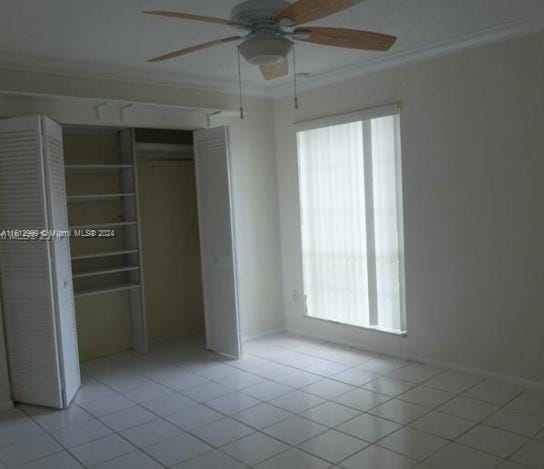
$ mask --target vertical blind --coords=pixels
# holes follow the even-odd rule
[[[297,133],[301,211],[304,290],[307,314],[312,317],[358,326],[374,327],[398,332],[404,330],[401,278],[399,191],[399,169],[398,114],[302,131]]]

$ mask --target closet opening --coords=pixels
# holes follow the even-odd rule
[[[179,130],[96,128],[86,126],[64,128],[65,173],[69,224],[74,234],[70,241],[78,341],[81,363],[132,349],[146,351],[149,345],[177,339],[198,338],[204,334],[204,318],[196,188],[192,132]],[[127,132],[133,134],[133,143],[127,142]]]

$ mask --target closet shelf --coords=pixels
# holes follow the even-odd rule
[[[65,170],[71,172],[93,172],[112,171],[125,169],[129,169],[133,168],[133,164],[69,164],[65,166]]]
[[[89,296],[109,293],[140,288],[140,284],[134,283],[124,283],[120,284],[107,286],[86,289],[76,290],[74,292],[74,296],[77,297]]]
[[[89,254],[80,255],[72,256],[72,261],[90,259],[100,258],[105,257],[118,256],[125,255],[136,254],[140,251],[137,249],[130,250],[124,250],[112,251],[100,252]]]
[[[78,225],[70,226],[70,229],[95,229],[111,227],[118,227],[135,225],[138,223],[135,221],[127,221],[123,222],[111,222],[91,224]]]
[[[92,194],[76,195],[72,195],[67,197],[68,202],[91,202],[96,201],[96,202],[112,200],[119,198],[130,197],[135,197],[136,193],[132,192],[127,193],[123,193],[101,194]]]
[[[96,276],[113,274],[127,272],[139,270],[141,268],[138,266],[120,266],[122,267],[109,268],[90,271],[73,273],[73,279],[82,278]]]

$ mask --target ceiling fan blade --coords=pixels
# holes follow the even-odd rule
[[[384,34],[366,31],[336,28],[316,27],[304,27],[302,28],[297,28],[294,32],[293,38],[301,41],[324,45],[347,48],[376,51],[386,51],[390,49],[398,38]],[[307,37],[297,37],[297,34],[307,34]]]
[[[158,62],[170,59],[191,53],[197,51],[208,48],[225,43],[239,40],[243,38],[242,36],[233,36],[208,42],[182,49],[166,54],[148,60],[148,62]]]
[[[287,60],[284,60],[278,63],[269,65],[261,65],[260,69],[263,76],[266,80],[271,80],[279,78],[288,75],[289,71],[289,68]]]
[[[296,24],[302,24],[317,20],[341,11],[363,1],[364,0],[299,0],[275,16],[275,19],[287,18],[291,20]]]
[[[230,20],[220,18],[197,15],[190,14],[178,12],[156,10],[154,11],[142,11],[143,14],[153,15],[165,17],[169,17],[211,23],[225,25],[229,26],[244,27],[248,26],[241,23],[237,23]]]

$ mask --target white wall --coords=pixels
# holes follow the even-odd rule
[[[301,108],[295,116],[290,97],[276,103],[275,115],[285,318],[286,329],[398,355],[409,355],[536,381],[544,381],[544,123],[544,33],[534,35],[380,73],[306,92],[300,98]],[[292,121],[356,110],[392,102],[401,102],[408,337],[402,338],[362,329],[331,324],[305,317],[300,299],[302,287],[296,145]]]
[[[281,299],[281,269],[276,168],[275,153],[273,103],[268,101],[259,101],[246,109],[245,119],[231,118],[224,122],[229,126],[231,145],[232,179],[238,270],[242,337],[248,338],[283,329],[283,307]]]

